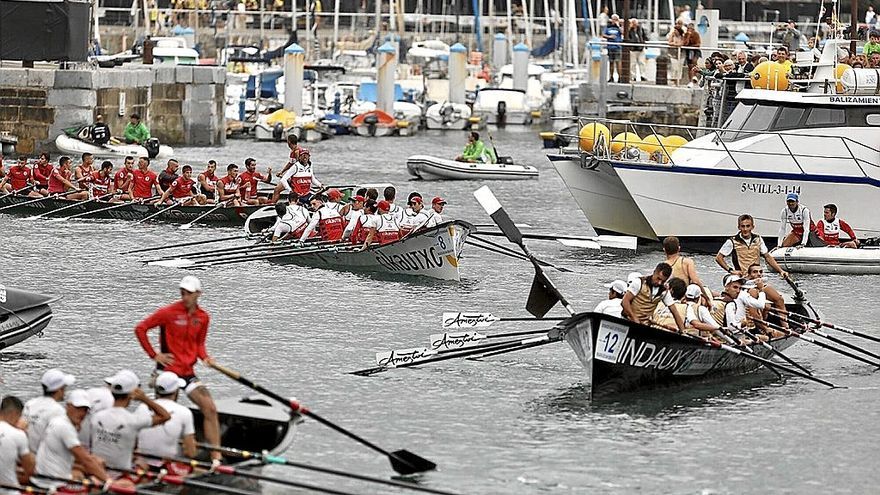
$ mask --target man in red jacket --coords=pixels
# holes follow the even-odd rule
[[[213,360],[207,353],[205,345],[210,318],[209,314],[198,305],[198,300],[202,293],[202,288],[199,279],[193,276],[185,276],[179,284],[181,300],[159,309],[138,324],[135,329],[135,333],[141,345],[150,358],[156,361],[156,374],[165,371],[173,372],[186,382],[184,389],[190,400],[199,407],[204,417],[204,432],[206,441],[213,445],[220,446],[219,421],[215,403],[206,387],[195,375],[194,366],[199,359],[211,367]],[[160,352],[156,352],[149,340],[146,332],[159,326],[160,336]],[[221,458],[220,451],[212,451],[212,458],[216,460]]]

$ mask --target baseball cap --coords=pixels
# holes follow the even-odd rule
[[[446,200],[441,197],[437,196],[439,197],[434,197],[432,200],[432,205],[441,204],[447,204]]]
[[[172,394],[173,393],[186,385],[186,381],[182,379],[175,373],[166,371],[158,375],[155,381],[155,386],[157,393],[164,395]]]
[[[723,284],[725,287],[732,283],[736,282],[740,282],[744,281],[744,279],[738,275],[732,274],[728,274],[730,275],[726,275],[723,279]]]
[[[604,287],[612,290],[617,293],[622,295],[626,293],[627,287],[627,283],[622,280],[617,279],[610,283],[603,284]]]
[[[410,203],[416,203],[422,204],[423,202],[423,198],[420,196],[414,196],[410,199]]]
[[[377,208],[380,210],[390,211],[391,205],[387,200],[382,200],[377,203]]]
[[[108,409],[114,405],[115,400],[109,388],[101,386],[103,387],[94,387],[86,390],[91,403],[91,412],[97,412],[106,409]]]
[[[757,282],[754,280],[744,280],[742,286],[749,289],[757,287]]]
[[[327,191],[327,195],[330,200],[335,201],[339,199],[343,196],[341,192],[337,189],[336,188],[332,188]]]
[[[688,299],[697,299],[701,297],[702,292],[699,286],[695,284],[691,284],[687,286],[685,297]]]
[[[798,201],[799,199],[799,195],[796,193],[788,193],[786,197],[786,201]]]
[[[202,292],[202,286],[200,280],[194,276],[189,275],[184,277],[180,282],[179,287],[189,292]]]
[[[121,370],[111,377],[105,378],[105,382],[109,383],[111,392],[115,394],[127,394],[133,392],[139,385],[140,381],[136,374],[129,370]]]
[[[47,392],[54,392],[64,387],[70,386],[75,382],[75,378],[73,375],[67,374],[58,369],[54,368],[47,371],[42,375],[41,382]]]
[[[366,198],[362,195],[357,195],[352,198],[352,201],[357,202],[366,202]]]
[[[637,279],[640,279],[643,275],[639,272],[632,272],[628,274],[627,279],[627,283],[631,283]]]
[[[67,396],[66,403],[74,407],[80,408],[82,407],[91,408],[92,403],[86,391],[81,389],[75,389],[70,392]]]

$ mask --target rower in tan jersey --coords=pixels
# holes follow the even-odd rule
[[[671,266],[672,270],[671,278],[678,278],[684,281],[686,286],[693,284],[699,286],[706,297],[706,301],[711,301],[712,297],[711,291],[704,286],[697,272],[693,258],[682,256],[680,252],[680,242],[678,238],[674,236],[669,236],[664,239],[662,243],[663,249],[666,255],[666,263]]]

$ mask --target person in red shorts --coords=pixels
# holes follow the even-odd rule
[[[183,174],[173,181],[165,191],[158,203],[171,204],[171,199],[183,205],[191,205],[196,204],[203,205],[207,202],[205,196],[201,194],[193,194],[193,190],[195,182],[192,178],[192,167],[189,165],[184,165],[182,169]]]
[[[266,176],[256,171],[257,164],[255,158],[248,158],[244,161],[246,170],[241,175],[241,187],[240,191],[243,202],[252,205],[265,204],[269,199],[264,196],[257,196],[257,190],[259,182],[271,184],[272,171],[271,167],[267,169]]]
[[[49,194],[48,189],[49,178],[54,168],[50,162],[50,155],[46,152],[42,152],[32,170],[35,184],[35,190],[43,196],[47,196]]]
[[[72,181],[71,159],[66,156],[61,156],[58,167],[54,169],[50,175],[48,183],[48,194],[61,195],[67,199],[76,200],[84,200],[88,198],[89,192],[85,190],[80,190]]]
[[[219,195],[220,202],[227,202],[232,206],[242,206],[241,187],[242,183],[241,178],[238,173],[238,166],[235,164],[229,164],[227,167],[227,175],[218,180],[216,184]]]
[[[40,193],[35,190],[35,185],[32,175],[32,170],[28,167],[27,160],[27,156],[23,155],[18,158],[18,162],[14,165],[10,166],[5,176],[0,181],[0,193],[10,194],[14,193],[36,198],[43,197]]]
[[[203,429],[206,442],[216,446],[220,445],[219,421],[216,406],[207,388],[195,375],[194,366],[199,359],[210,367],[214,364],[213,358],[208,355],[206,349],[206,339],[210,321],[210,315],[197,304],[202,292],[202,285],[198,278],[185,275],[179,284],[181,300],[161,308],[148,316],[135,327],[135,335],[148,356],[156,362],[156,376],[163,371],[172,371],[185,381],[184,391],[192,402],[198,406],[204,417]],[[159,327],[160,352],[154,349],[147,335],[148,330]],[[220,451],[214,450],[210,453],[213,459],[218,460],[222,457]]]
[[[132,172],[132,180],[129,191],[129,196],[134,200],[144,200],[154,198],[153,189],[155,187],[158,196],[164,192],[158,182],[158,175],[150,169],[150,162],[148,158],[144,157],[140,157],[138,163],[138,168]]]

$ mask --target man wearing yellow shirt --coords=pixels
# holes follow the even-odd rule
[[[784,46],[779,46],[776,51],[776,61],[785,67],[787,73],[791,73],[791,68],[793,64],[790,58],[788,49]]]

